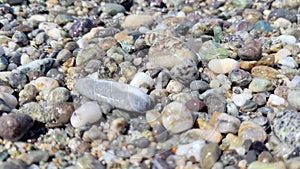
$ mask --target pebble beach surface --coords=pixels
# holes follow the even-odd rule
[[[238,169],[299,169],[300,163],[300,34],[300,0],[228,0],[159,0],[155,1],[139,0],[60,0],[0,0],[0,169],[116,169],[120,168],[137,169]]]

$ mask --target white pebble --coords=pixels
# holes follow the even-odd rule
[[[239,62],[233,59],[229,58],[224,58],[226,59],[212,59],[208,64],[208,68],[215,73],[221,74],[225,74],[230,72],[235,69],[239,68]]]
[[[276,106],[276,107],[282,105],[286,105],[286,100],[283,98],[279,96],[273,94],[272,93],[269,97],[267,104],[269,106],[273,106],[271,107]]]
[[[98,102],[87,102],[83,104],[77,109],[76,109],[72,115],[70,120],[73,127],[77,128],[90,124],[94,123],[100,120],[102,116],[102,113],[100,107],[97,103]]]
[[[243,92],[242,89],[238,87],[234,87],[233,89],[232,100],[235,104],[235,105],[240,106],[244,105],[246,102],[246,101],[251,99],[252,98],[252,94],[251,90],[247,89],[243,89],[245,90]],[[235,90],[239,90],[240,91],[236,93]]]
[[[298,66],[297,62],[291,57],[284,57],[286,58],[281,58],[278,62],[278,64],[283,65],[281,66],[286,66],[290,68],[297,68]]]
[[[147,74],[143,72],[138,72],[138,74],[137,72],[130,83],[130,85],[137,87],[137,88],[148,89],[154,85],[154,80]]]
[[[172,133],[179,133],[189,129],[193,126],[194,122],[193,117],[191,111],[186,108],[185,104],[178,102],[177,103],[176,101],[171,103],[166,106],[165,107],[162,112],[162,116],[161,118],[163,125],[166,129]]]
[[[177,149],[176,150],[176,155],[179,155],[186,156],[187,159],[191,158],[189,157],[194,157],[196,161],[200,162],[201,159],[200,154],[201,150],[206,144],[204,140],[198,140],[196,141],[195,141],[191,143],[182,145],[178,145]]]

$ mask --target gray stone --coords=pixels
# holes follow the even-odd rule
[[[125,12],[125,8],[121,5],[113,3],[108,3],[104,4],[101,8],[102,12],[106,13],[113,16],[117,14],[118,13],[123,13]]]
[[[225,113],[220,113],[222,114],[219,114],[216,120],[215,125],[214,125],[216,130],[222,133],[237,133],[239,129],[239,127],[241,123],[239,119],[233,116],[229,115]]]
[[[208,109],[208,114],[212,115],[215,112],[224,113],[225,111],[226,98],[223,95],[219,94],[211,94],[206,97],[205,97],[204,101]]]
[[[290,105],[294,106],[297,110],[300,110],[300,98],[299,100],[300,96],[300,90],[288,90],[287,99]]]
[[[211,144],[204,145],[200,153],[201,165],[204,169],[208,169],[212,167],[216,162],[221,154],[221,152],[219,148],[217,143],[209,143]]]
[[[268,91],[273,89],[273,85],[271,81],[267,79],[256,77],[255,79],[254,77],[249,85],[249,89],[253,92],[263,92]]]

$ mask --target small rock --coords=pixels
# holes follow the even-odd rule
[[[58,87],[50,91],[49,95],[47,100],[52,103],[58,103],[65,102],[69,99],[70,95],[70,91],[64,87]]]
[[[298,63],[295,61],[293,57],[284,57],[286,58],[281,58],[278,62],[278,63],[280,66],[284,66],[294,69],[298,67]]]
[[[234,85],[241,86],[245,86],[249,84],[251,82],[252,78],[249,72],[245,71],[241,69],[235,69],[231,71],[228,77],[229,77],[229,78]]]
[[[195,80],[191,82],[190,85],[191,90],[198,91],[202,93],[203,92],[209,89],[209,84],[206,82],[202,80]]]
[[[267,135],[263,128],[253,122],[249,121],[244,121],[240,126],[238,133],[238,136],[242,137],[244,140],[249,139],[253,141],[259,141],[264,142],[267,137]]]
[[[106,13],[112,16],[113,16],[119,13],[123,13],[125,12],[125,8],[121,5],[113,3],[106,3],[102,6],[101,7],[102,12]]]
[[[122,25],[123,28],[130,29],[134,29],[138,28],[142,26],[149,27],[153,24],[154,20],[153,21],[153,16],[148,15],[136,14],[130,14],[132,15],[128,15],[125,19]]]
[[[205,169],[211,168],[219,158],[219,157],[221,154],[221,152],[219,148],[217,143],[212,143],[208,144],[205,144],[207,145],[203,146],[200,152],[201,166]]]
[[[281,35],[277,37],[272,38],[272,40],[276,42],[277,41],[279,41],[284,44],[289,44],[293,45],[291,44],[296,44],[297,40],[295,37],[296,36],[285,34],[283,35]]]
[[[11,114],[1,116],[0,119],[0,136],[5,139],[9,140],[16,141],[23,137],[29,130],[33,125],[33,120],[29,115],[23,114],[19,114],[9,113]]]
[[[258,77],[270,80],[273,81],[271,80],[275,80],[277,79],[277,75],[279,74],[278,70],[275,69],[271,67],[265,66],[254,66],[256,67],[252,68],[251,73],[252,77]]]
[[[11,75],[9,79],[9,83],[11,86],[11,87],[15,88],[22,89],[28,81],[27,77],[25,73],[19,70],[13,70],[11,73]]]
[[[161,117],[163,125],[167,130],[173,133],[179,133],[189,129],[193,126],[194,122],[193,117],[191,111],[187,109],[183,103],[177,102],[172,102],[166,106],[162,112],[162,117]]]
[[[90,61],[90,60],[95,59],[99,59],[99,60],[105,56],[105,52],[100,48],[97,46],[90,46],[92,47],[85,48],[79,51],[76,57],[76,65],[79,66],[86,66],[84,65]]]
[[[29,167],[27,163],[22,160],[11,158],[13,159],[11,159],[0,164],[0,169],[28,169]]]
[[[273,85],[271,81],[266,79],[262,78],[255,77],[255,79],[254,77],[249,85],[249,89],[253,92],[262,92],[269,91],[273,89]]]
[[[254,30],[255,29],[259,31],[266,32],[272,32],[273,30],[270,23],[268,21],[262,20],[260,20],[256,22],[254,26]]]
[[[296,22],[297,20],[296,12],[295,11],[283,8],[279,8],[281,9],[276,9],[272,10],[268,16],[269,21],[270,20],[274,20],[280,18],[284,18],[292,22]]]
[[[201,150],[205,145],[205,141],[203,140],[197,140],[187,144],[182,144],[178,145],[176,151],[176,155],[181,155],[186,156],[187,160],[188,159],[192,157],[197,161],[199,162],[205,159],[200,159],[203,158],[199,155],[201,155]],[[206,158],[206,154],[202,154],[204,158],[205,156]]]
[[[299,110],[300,110],[300,102],[298,98],[300,97],[300,90],[288,90],[287,99],[289,103],[289,104],[293,106]]]
[[[262,45],[261,43],[256,41],[251,41],[253,42],[246,43],[243,47],[238,50],[238,56],[243,60],[248,60],[252,61],[255,60],[259,60],[261,58],[262,50]]]
[[[58,87],[59,87],[58,81],[52,78],[46,77],[40,77],[35,80],[30,82],[30,84],[34,85],[38,91],[49,91]]]
[[[24,161],[28,164],[43,162],[44,162],[48,161],[49,157],[50,156],[48,151],[36,150],[32,150],[34,151],[31,151],[27,154],[23,154],[19,156],[18,155],[18,159],[22,159]]]
[[[182,91],[184,87],[185,86],[177,81],[173,80],[171,80],[168,84],[166,88],[166,90],[170,93],[178,93]]]
[[[211,41],[208,41],[204,42],[200,49],[198,53],[201,58],[206,61],[209,61],[213,59],[224,59],[228,57],[228,53],[225,49],[220,46],[220,44],[214,42],[210,40]]]
[[[226,99],[223,95],[217,94],[211,94],[206,97],[205,96],[204,102],[206,105],[208,109],[208,114],[214,114],[212,113],[217,112],[221,113],[225,112],[225,109]]]
[[[229,58],[224,58],[226,59],[214,59],[210,60],[208,64],[208,68],[214,72],[214,73],[218,73],[225,74],[230,72],[235,69],[239,68],[239,62],[233,59]]]
[[[99,160],[95,159],[93,156],[88,153],[85,153],[83,157],[79,158],[76,162],[76,168],[90,168],[105,169],[105,167],[101,164]]]
[[[145,138],[146,137],[143,137],[136,139],[132,141],[133,145],[135,145],[135,146],[140,148],[144,148],[148,147],[148,146],[150,143],[149,139]]]
[[[12,40],[18,44],[21,44],[19,45],[24,46],[28,44],[28,39],[26,35],[22,32],[20,31],[16,31],[13,36],[12,39]]]
[[[95,102],[87,102],[83,104],[77,109],[76,109],[72,115],[70,120],[73,127],[77,128],[82,127],[88,124],[92,124],[98,121],[102,118],[102,113],[99,105]]]
[[[300,115],[296,111],[290,110],[285,110],[275,114],[275,116],[271,124],[271,126],[276,136],[284,143],[291,147],[295,148],[300,146],[300,137],[298,133],[300,124]]]
[[[191,81],[196,80],[198,77],[198,70],[197,65],[194,60],[190,59],[184,59],[183,61],[173,67],[170,72],[172,79],[173,79],[187,86],[189,85]]]
[[[241,123],[239,119],[233,116],[229,115],[225,113],[220,113],[217,117],[214,126],[216,130],[222,133],[237,133]]]
[[[0,55],[0,71],[2,71],[6,69],[8,67],[9,63],[8,61],[4,56]]]
[[[268,106],[275,107],[282,106],[286,106],[287,104],[285,99],[279,96],[273,94],[272,93],[269,97],[267,104]]]
[[[261,162],[259,161],[255,161],[251,163],[248,167],[248,169],[286,169],[284,162],[282,161],[275,162],[269,163]]]
[[[137,72],[134,76],[130,83],[130,85],[140,88],[144,89],[148,89],[152,87],[154,84],[154,80],[147,74],[143,72]]]
[[[93,23],[90,19],[86,18],[82,18],[84,19],[79,19],[75,22],[73,24],[70,29],[69,33],[71,37],[77,37],[82,36],[88,32],[89,32],[92,27],[93,27]]]

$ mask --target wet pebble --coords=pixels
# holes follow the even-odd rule
[[[251,82],[252,78],[249,72],[246,71],[241,69],[235,69],[231,71],[228,77],[234,85],[243,86],[245,86]]]
[[[18,140],[24,136],[29,130],[33,125],[33,120],[29,115],[23,114],[16,114],[12,113],[10,114],[1,116],[0,119],[0,136],[5,139],[14,141]]]

